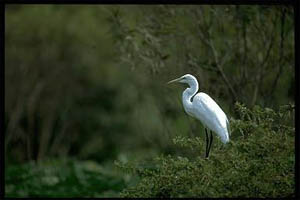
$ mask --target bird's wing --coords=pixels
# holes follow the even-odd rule
[[[207,127],[218,134],[221,138],[225,144],[228,140],[229,142],[228,129],[228,120],[224,112],[223,111],[211,97],[206,94],[202,92],[201,92],[194,96],[193,104],[193,108],[195,112],[194,115],[197,118]]]

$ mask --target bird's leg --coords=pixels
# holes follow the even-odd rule
[[[210,139],[209,146],[207,154],[207,158],[209,155],[209,154],[213,140],[213,135],[211,130],[210,132]]]
[[[208,145],[209,143],[208,138],[209,140],[207,130],[205,127],[206,137],[206,155],[205,153],[206,157],[205,155],[206,159],[208,156]]]

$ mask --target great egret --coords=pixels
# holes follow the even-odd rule
[[[190,87],[185,89],[182,95],[183,106],[186,113],[191,116],[196,118],[201,121],[205,128],[206,136],[206,158],[208,157],[213,139],[212,131],[216,133],[221,139],[224,144],[229,142],[229,133],[230,135],[229,127],[229,123],[227,118],[224,112],[212,98],[206,94],[202,92],[196,94],[198,90],[198,83],[196,78],[190,74],[186,74],[181,77],[168,82],[168,84],[174,82],[187,83]],[[210,131],[210,140],[208,136],[207,127]]]

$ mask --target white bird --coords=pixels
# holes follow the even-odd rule
[[[186,74],[181,77],[168,82],[168,84],[174,82],[186,83],[190,86],[186,89],[185,89],[182,95],[183,106],[186,113],[191,116],[196,118],[201,121],[205,128],[206,136],[206,158],[208,157],[213,139],[212,131],[216,133],[221,139],[224,144],[229,142],[229,133],[230,135],[229,126],[229,122],[226,115],[223,111],[213,99],[208,95],[202,92],[196,94],[198,90],[198,83],[196,78],[190,74]],[[210,131],[210,141],[208,137],[207,127]]]

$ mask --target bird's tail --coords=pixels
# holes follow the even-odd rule
[[[230,137],[231,135],[231,131],[229,122],[227,118],[226,117],[227,130]],[[229,138],[228,137],[228,139],[229,139]]]
[[[221,139],[224,144],[225,144],[230,141],[229,137],[231,134],[231,132],[228,119],[226,117],[226,129],[221,130],[223,131],[223,133]]]

